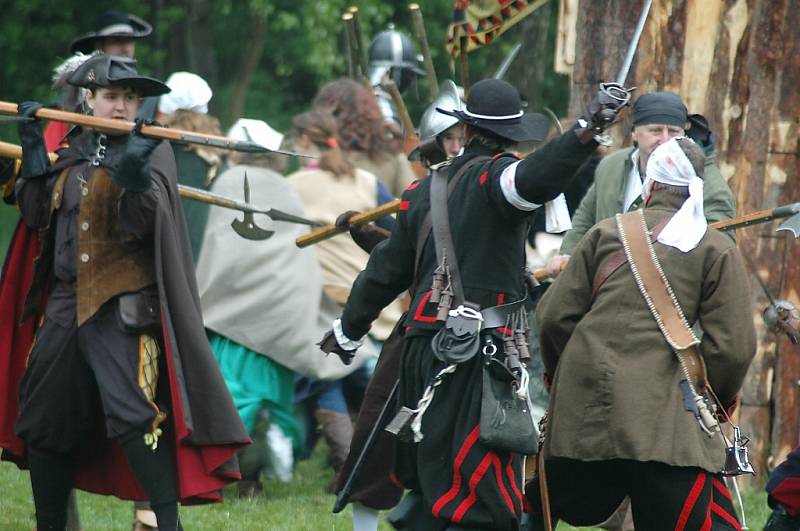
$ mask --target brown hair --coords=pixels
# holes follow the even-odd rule
[[[352,176],[355,168],[345,157],[339,146],[337,135],[336,119],[329,113],[313,110],[296,116],[293,120],[293,136],[305,135],[316,146],[321,150],[320,168],[330,172],[339,177],[346,175]]]
[[[207,114],[189,110],[179,109],[174,112],[163,117],[163,124],[171,128],[222,136],[219,120],[215,117]]]
[[[342,149],[365,152],[374,162],[386,155],[396,155],[398,151],[398,129],[387,122],[381,112],[374,94],[363,85],[349,78],[341,78],[322,87],[315,98],[312,105],[314,109],[330,113],[335,119],[338,126]]]
[[[695,142],[688,138],[676,138],[676,141],[692,165],[696,175],[701,178],[704,176],[705,158],[705,153]]]

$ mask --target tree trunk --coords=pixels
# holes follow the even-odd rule
[[[183,9],[184,15],[181,19],[169,28],[167,43],[167,53],[164,63],[164,77],[177,70],[187,70],[202,77],[213,87],[218,86],[218,67],[214,50],[211,40],[212,32],[210,5],[208,0],[180,0],[175,3]],[[211,111],[215,111],[215,103],[212,98]]]
[[[654,0],[627,84],[639,86],[637,94],[660,90],[679,92],[691,113],[704,113],[717,136],[717,161],[737,198],[739,214],[800,200],[800,112],[800,72],[796,59],[800,54],[800,12],[792,0]],[[765,330],[760,315],[768,300],[754,280],[752,290],[755,305],[753,315],[759,334],[758,352],[744,385],[739,415],[743,432],[752,436],[751,455],[757,474],[753,484],[763,485],[771,468],[778,464],[797,443],[800,430],[798,419],[800,365],[797,347]],[[596,91],[598,82],[614,78],[645,0],[611,0],[604,2],[582,0],[577,24],[575,61],[570,98],[570,116],[577,116]],[[797,287],[800,283],[799,247],[793,240],[774,234],[775,225],[762,225],[737,231],[738,247],[750,257],[756,271],[776,296],[800,304]],[[616,145],[628,144],[631,121],[629,110],[612,130]]]
[[[252,81],[253,75],[258,66],[262,56],[266,40],[267,32],[266,16],[254,14],[251,18],[251,22],[249,34],[249,46],[240,63],[236,77],[238,81],[234,86],[228,105],[228,123],[232,124],[242,116],[245,107],[246,97]]]

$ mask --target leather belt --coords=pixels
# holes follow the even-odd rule
[[[511,316],[527,305],[528,297],[514,302],[487,308],[480,312],[483,318],[482,329],[490,329],[503,327],[511,324]]]

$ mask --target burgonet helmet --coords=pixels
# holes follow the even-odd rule
[[[459,90],[455,83],[451,80],[445,80],[440,85],[437,97],[426,109],[422,116],[418,129],[420,143],[418,147],[411,151],[408,156],[409,160],[419,160],[421,156],[433,163],[439,162],[447,157],[436,137],[460,122],[457,117],[437,112],[437,107],[453,110],[463,110],[463,104]]]
[[[125,13],[118,10],[110,10],[99,15],[95,21],[95,30],[74,39],[70,45],[70,53],[80,52],[88,54],[94,51],[98,40],[110,38],[121,38],[138,39],[150,35],[152,31],[152,26],[142,19],[134,15]]]
[[[417,75],[425,75],[425,71],[420,68],[420,58],[417,54],[416,48],[410,37],[394,29],[393,25],[389,25],[388,29],[378,33],[369,46],[368,57],[368,77],[373,86],[378,85],[386,74],[394,81],[400,91],[404,90],[409,87]]]
[[[487,130],[496,135],[517,142],[541,141],[545,139],[550,126],[548,118],[540,113],[523,113],[521,99],[517,90],[507,82],[496,79],[486,79],[475,83],[470,89],[465,108],[461,109],[436,107],[438,112],[455,117],[460,121],[471,126]]]
[[[98,54],[91,57],[78,67],[67,80],[70,85],[87,88],[96,87],[124,87],[133,89],[142,97],[158,96],[170,92],[170,88],[159,80],[145,76],[140,76],[136,69],[136,60],[127,57]]]

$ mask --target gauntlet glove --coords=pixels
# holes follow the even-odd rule
[[[335,222],[336,227],[342,229],[348,229],[352,238],[360,248],[369,253],[381,242],[390,237],[390,232],[373,224],[365,224],[350,226],[350,219],[359,212],[354,211],[347,211],[339,216]]]
[[[23,152],[22,164],[20,175],[20,179],[28,179],[45,175],[49,167],[49,161],[43,135],[42,122],[34,116],[38,110],[42,108],[41,104],[35,101],[26,101],[18,104],[18,116],[31,119],[20,122],[18,126],[19,137]]]
[[[136,125],[129,136],[125,152],[121,158],[117,171],[113,174],[113,179],[121,186],[133,192],[144,192],[150,189],[151,183],[149,159],[152,153],[163,140],[144,136],[140,132],[142,125],[151,125],[155,123],[150,121],[146,123],[141,119],[136,119]]]
[[[350,365],[355,355],[355,350],[346,350],[339,345],[334,334],[333,330],[328,330],[319,343],[317,343],[321,350],[327,354],[334,353],[339,356],[342,362],[346,365]]]
[[[630,104],[631,94],[636,88],[626,88],[617,83],[602,83],[597,93],[582,117],[586,124],[596,135],[602,133],[612,124],[616,121],[619,112],[626,106]]]

